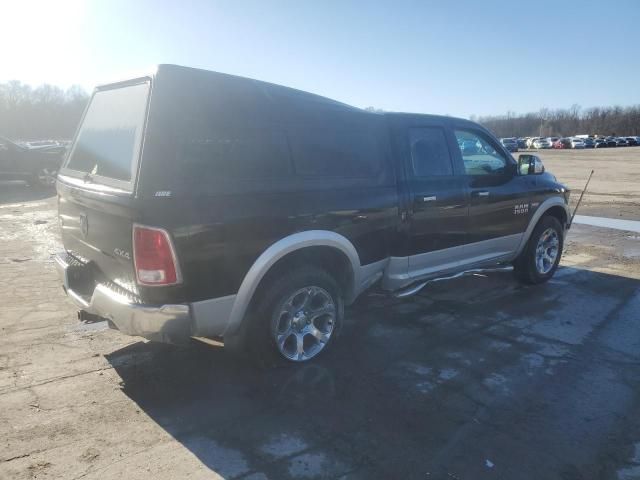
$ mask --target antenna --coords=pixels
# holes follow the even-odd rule
[[[590,181],[594,173],[593,169],[590,174],[583,190],[580,196],[571,218],[571,220],[569,224],[569,228],[572,225],[574,218],[582,200],[585,193],[588,187]]]

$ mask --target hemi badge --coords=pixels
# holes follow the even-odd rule
[[[170,191],[158,191],[153,195],[156,197],[170,197],[172,196],[172,192]]]

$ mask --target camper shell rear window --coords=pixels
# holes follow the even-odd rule
[[[102,183],[116,187],[131,190],[135,178],[145,125],[150,87],[150,79],[141,79],[137,81],[96,89],[83,118],[71,151],[68,157],[63,173],[83,178],[93,183]]]

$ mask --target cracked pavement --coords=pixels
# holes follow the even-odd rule
[[[551,282],[541,287],[524,287],[515,283],[509,271],[473,275],[431,284],[415,297],[399,300],[372,292],[347,311],[348,321],[332,352],[309,365],[260,371],[238,363],[218,349],[198,343],[187,349],[154,344],[107,329],[105,323],[81,324],[60,287],[50,255],[59,250],[55,197],[17,185],[0,186],[0,479],[62,478],[67,479],[217,478],[268,479],[304,478],[559,479],[640,479],[640,261],[638,237],[617,231],[577,225],[571,230],[561,268]]]

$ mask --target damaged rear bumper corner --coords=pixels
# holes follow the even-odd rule
[[[73,288],[71,277],[75,266],[69,264],[69,256],[65,253],[55,255],[55,263],[65,291],[69,297],[80,309],[108,320],[111,326],[128,335],[139,336],[155,341],[166,343],[186,343],[192,335],[192,319],[189,304],[148,305],[137,303],[128,297],[111,289],[107,285],[101,284],[96,285],[90,297],[81,294]]]

